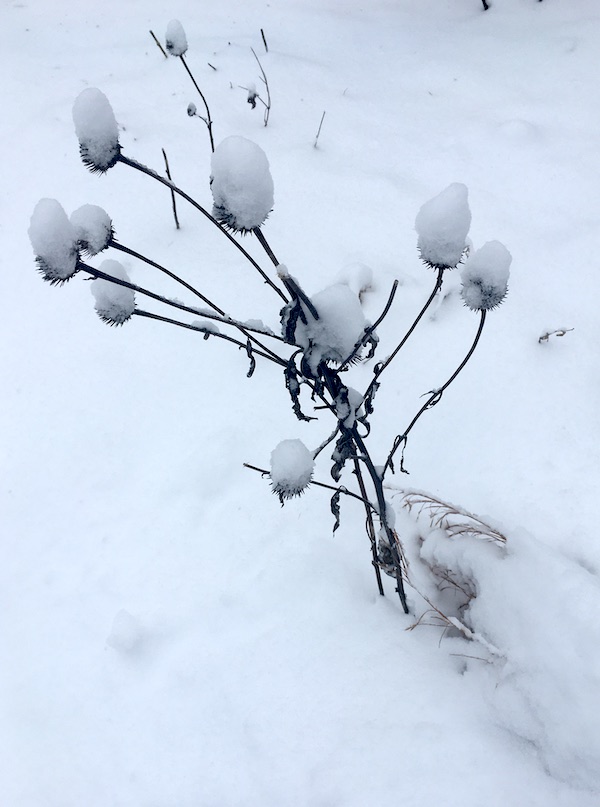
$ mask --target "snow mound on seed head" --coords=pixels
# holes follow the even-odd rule
[[[465,249],[467,236],[471,221],[471,215],[468,203],[468,189],[463,183],[453,183],[438,195],[424,204],[416,217],[415,228],[418,234],[418,249],[422,260],[429,265],[435,267],[455,267],[459,262]]]
[[[271,454],[271,468],[270,475],[274,493],[278,495],[282,504],[287,499],[301,495],[311,482],[314,468],[314,462],[313,455],[300,439],[288,439],[279,443]]]
[[[274,187],[267,158],[263,150],[255,143],[241,136],[230,136],[221,142],[212,156],[211,167],[211,189],[214,202],[213,215],[224,225],[236,231],[246,232],[262,225],[273,208],[274,198]]]
[[[166,48],[171,55],[177,57],[184,55],[188,48],[187,38],[183,26],[179,20],[173,19],[168,23],[165,40],[166,40]]]
[[[133,290],[101,278],[96,278],[91,285],[91,290],[95,300],[95,308],[98,315],[102,320],[112,325],[121,325],[131,317],[135,308],[135,295]],[[101,272],[130,283],[130,279],[124,267],[116,260],[105,260],[100,267]]]
[[[81,248],[91,255],[95,255],[107,248],[113,235],[112,221],[107,213],[100,206],[85,204],[73,212],[70,217],[70,221],[74,229]]]
[[[111,106],[106,96],[99,90],[95,88],[88,88],[80,93],[73,106],[73,119],[80,146],[80,151],[83,163],[93,171],[103,173],[113,166],[117,161],[120,151],[118,136],[118,126]]]
[[[489,310],[498,306],[505,298],[508,288],[509,271],[512,260],[512,256],[505,246],[499,241],[492,241],[486,243],[469,258],[461,273],[462,286],[461,295],[466,305],[473,310]]]
[[[63,208],[57,200],[46,198],[38,202],[32,215],[28,232],[35,253],[38,266],[45,280],[54,283],[61,283],[69,279],[75,274],[79,255],[76,234]]]

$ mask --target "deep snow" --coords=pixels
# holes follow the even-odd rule
[[[2,550],[0,633],[5,660],[0,673],[0,793],[9,807],[136,805],[506,805],[590,807],[600,799],[598,606],[600,563],[596,523],[599,456],[596,244],[599,188],[597,57],[600,23],[596,0],[497,0],[486,14],[477,0],[373,2],[175,3],[167,12],[156,2],[47,4],[36,1],[4,6],[0,34],[6,64],[2,129],[5,192],[0,218],[6,283],[2,319]],[[428,565],[447,563],[476,582],[477,596],[460,616],[503,658],[490,665],[485,644],[448,636],[441,626],[404,630],[429,608],[417,592],[409,592],[414,613],[405,618],[389,584],[385,600],[377,596],[360,505],[343,500],[341,527],[332,539],[328,496],[314,488],[281,509],[266,480],[242,467],[244,460],[266,468],[272,448],[287,438],[317,446],[330,428],[296,422],[279,371],[262,364],[247,381],[248,356],[212,338],[135,318],[116,330],[95,318],[88,284],[79,277],[59,289],[40,282],[26,232],[37,200],[56,197],[68,212],[90,202],[109,210],[120,242],[184,273],[240,320],[259,319],[277,331],[279,302],[238,254],[190,209],[180,206],[181,231],[174,230],[168,190],[119,165],[97,178],[82,167],[70,109],[86,87],[100,87],[110,99],[125,152],[161,171],[164,145],[175,180],[209,206],[210,153],[203,122],[185,114],[195,92],[178,59],[164,59],[147,32],[161,33],[172,15],[183,21],[190,47],[185,57],[211,102],[217,140],[237,134],[257,142],[267,155],[275,183],[275,206],[264,229],[276,253],[311,296],[343,278],[361,295],[366,319],[378,317],[395,277],[402,283],[392,312],[380,328],[379,359],[389,352],[433,287],[434,275],[418,262],[413,224],[421,206],[454,181],[469,187],[473,247],[499,239],[513,255],[509,295],[489,319],[474,357],[438,405],[421,419],[406,447],[407,477],[396,475],[389,485],[416,487],[481,515],[508,539],[504,550],[468,536],[464,545],[405,515],[393,486],[388,492],[410,555],[413,580],[423,595],[439,596]],[[382,461],[429,391],[449,378],[472,342],[478,318],[461,303],[459,273],[453,271],[437,304],[396,360],[377,396],[371,443]],[[250,46],[261,55],[274,99],[268,128],[239,87],[261,83]],[[120,256],[133,281],[176,295],[182,291],[138,261]],[[364,390],[373,366],[353,369],[353,387]],[[320,457],[314,478],[329,481],[327,455]],[[323,109],[328,110],[316,150],[312,146]],[[243,245],[263,262],[258,245],[247,237]],[[541,334],[574,328],[539,344]]]

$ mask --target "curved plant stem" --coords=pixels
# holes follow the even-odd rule
[[[276,268],[280,265],[278,260],[275,255],[267,241],[260,227],[253,228],[253,232],[259,242]]]
[[[378,589],[380,596],[385,596],[378,560],[376,534],[372,513],[373,507],[365,505],[366,520],[367,532],[371,543],[372,555],[372,562],[375,572]],[[360,466],[359,460],[354,457],[354,468],[362,498],[365,502],[368,501],[366,489]]]
[[[229,320],[228,315],[208,298],[180,277],[166,268],[152,260],[133,250],[120,244],[112,238],[109,243],[109,246],[125,253],[157,269],[177,282],[191,292],[197,296],[219,314]],[[235,327],[256,345],[274,357],[279,359],[279,356],[264,345],[247,331],[249,330],[241,324],[237,324]]]
[[[386,461],[382,475],[382,480],[388,468],[391,468],[393,473],[393,457],[395,453],[401,445],[405,446],[410,432],[422,415],[429,409],[439,403],[444,392],[447,388],[456,378],[468,362],[476,348],[482,333],[486,318],[486,311],[482,309],[479,326],[473,342],[468,352],[462,362],[451,376],[440,388],[433,390],[427,400],[414,417],[404,432],[396,437],[391,451]],[[404,471],[402,464],[400,469]]]
[[[172,182],[166,179],[153,170],[135,160],[120,154],[117,160],[124,164],[137,170],[158,181],[182,197],[216,226],[224,235],[244,256],[259,273],[263,279],[280,297],[287,304],[288,300],[284,293],[274,284],[255,260],[210,213],[191,197]]]
[[[194,86],[202,99],[206,112],[206,124],[210,140],[211,150],[214,154],[215,149],[212,128],[212,121],[210,111],[205,97],[194,78],[182,54],[179,57]]]
[[[365,393],[364,398],[369,398],[372,394],[379,377],[392,361],[411,335],[433,301],[436,295],[442,286],[444,267],[439,267],[435,285],[433,290],[425,304],[400,342],[394,350],[383,363],[378,364],[374,370],[374,376],[370,384]]]
[[[217,333],[202,327],[186,323],[137,308],[133,312],[134,315],[174,325],[182,328],[199,332],[204,334],[206,338],[213,337],[225,340],[236,345],[241,349],[246,350],[247,348],[246,344],[234,338],[222,333]],[[269,360],[274,361],[271,355],[267,354],[260,350],[252,348],[253,355],[258,355]]]
[[[361,349],[366,343],[373,332],[374,332],[384,319],[389,311],[395,296],[398,286],[398,280],[395,279],[389,296],[385,306],[381,314],[373,325],[369,326],[357,344],[353,349],[351,354],[341,363],[340,368],[338,372],[345,370],[348,366],[359,353]]]

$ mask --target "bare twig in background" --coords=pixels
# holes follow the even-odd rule
[[[317,148],[317,145],[322,126],[326,112],[327,111],[323,111],[323,112],[318,129],[315,140],[313,146],[315,148]]]
[[[574,328],[565,328],[547,332],[541,335],[538,340],[539,343],[544,343],[548,342],[550,337],[553,336],[561,337],[565,335],[569,332],[574,330]]]
[[[267,101],[265,102],[259,95],[257,96],[261,101],[265,107],[264,120],[264,125],[267,126],[269,118],[271,106],[271,101],[270,90],[266,74],[260,61],[256,53],[252,47],[251,50],[258,64],[262,74],[261,79],[265,86],[267,94]]]
[[[176,226],[176,229],[180,230],[180,226],[177,213],[176,204],[175,194],[172,188],[170,190],[171,195],[172,203],[173,214]],[[162,151],[165,163],[166,173],[169,180],[172,180],[167,155],[165,150],[163,147]]]
[[[157,37],[155,35],[151,29],[149,32],[153,39],[165,58],[167,60],[168,56]]]
[[[264,32],[264,31],[262,28],[260,29],[261,35],[265,49],[265,50],[268,54],[268,50],[269,52],[268,46]]]

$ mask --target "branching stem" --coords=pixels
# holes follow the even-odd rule
[[[194,86],[199,94],[206,110],[206,117],[205,121],[210,139],[211,150],[214,154],[215,149],[212,128],[212,120],[210,111],[205,97],[189,68],[183,54],[179,56],[179,57]]]

